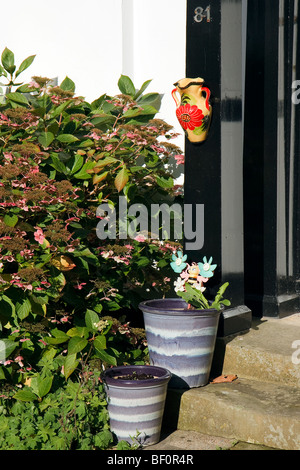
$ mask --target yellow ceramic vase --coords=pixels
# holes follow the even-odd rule
[[[210,95],[210,91],[207,87],[203,87],[204,79],[199,77],[194,79],[190,78],[184,78],[173,84],[176,88],[172,90],[172,96],[176,104],[176,115],[180,124],[184,131],[189,141],[194,143],[203,142],[207,137],[208,132],[211,120],[212,108],[209,102]]]

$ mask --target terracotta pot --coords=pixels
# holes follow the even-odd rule
[[[139,442],[144,446],[157,443],[160,437],[162,421],[168,384],[172,374],[164,368],[147,365],[138,365],[136,366],[121,366],[108,369],[101,375],[104,382],[107,396],[111,430],[116,436],[118,441],[124,440],[133,445],[133,437],[139,432]],[[150,374],[155,378],[140,380],[127,380],[120,377],[133,373],[140,374]]]
[[[166,368],[173,374],[168,387],[177,388],[190,388],[203,386],[208,383],[215,346],[220,313],[217,309],[197,310],[191,310],[182,298],[151,300],[142,302],[139,306],[143,313],[150,360],[151,364]]]

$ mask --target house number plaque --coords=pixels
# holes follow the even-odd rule
[[[198,23],[201,23],[205,18],[207,23],[209,23],[211,20],[211,9],[210,5],[205,8],[205,9],[199,6],[195,8],[194,13],[194,21]]]

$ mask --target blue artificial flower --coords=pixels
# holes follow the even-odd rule
[[[176,254],[173,254],[172,257],[173,262],[170,263],[171,266],[175,273],[180,273],[184,270],[187,265],[185,262],[187,258],[187,255],[182,255],[184,254],[180,251],[178,251],[176,257]]]
[[[198,263],[199,268],[200,272],[200,275],[205,278],[209,278],[213,276],[214,274],[214,272],[213,272],[217,266],[217,264],[211,264],[213,259],[212,257],[207,261],[206,255],[203,259],[203,263]]]

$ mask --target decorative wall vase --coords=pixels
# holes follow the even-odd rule
[[[173,374],[168,387],[175,388],[190,388],[203,386],[208,383],[214,352],[220,313],[217,309],[198,310],[189,309],[187,304],[183,299],[177,298],[160,299],[150,300],[141,303],[139,307],[143,313],[150,360],[151,364],[166,368]]]
[[[143,446],[155,444],[159,441],[167,391],[168,383],[171,377],[171,373],[164,368],[147,365],[134,365],[130,366],[119,366],[108,369],[101,375],[105,386],[107,397],[111,431],[115,434],[118,440],[124,440],[132,444],[134,443],[132,437],[136,436],[138,431],[140,433],[138,439]],[[150,378],[138,380],[132,380],[126,379],[126,376],[133,373],[137,375],[144,374],[153,376],[155,378]]]
[[[199,77],[194,79],[186,78],[180,80],[173,85],[177,87],[172,92],[172,96],[176,104],[176,115],[181,126],[190,142],[196,143],[204,141],[207,137],[208,132],[211,120],[212,108],[209,102],[210,95],[210,91],[207,87],[203,87],[204,79]]]

